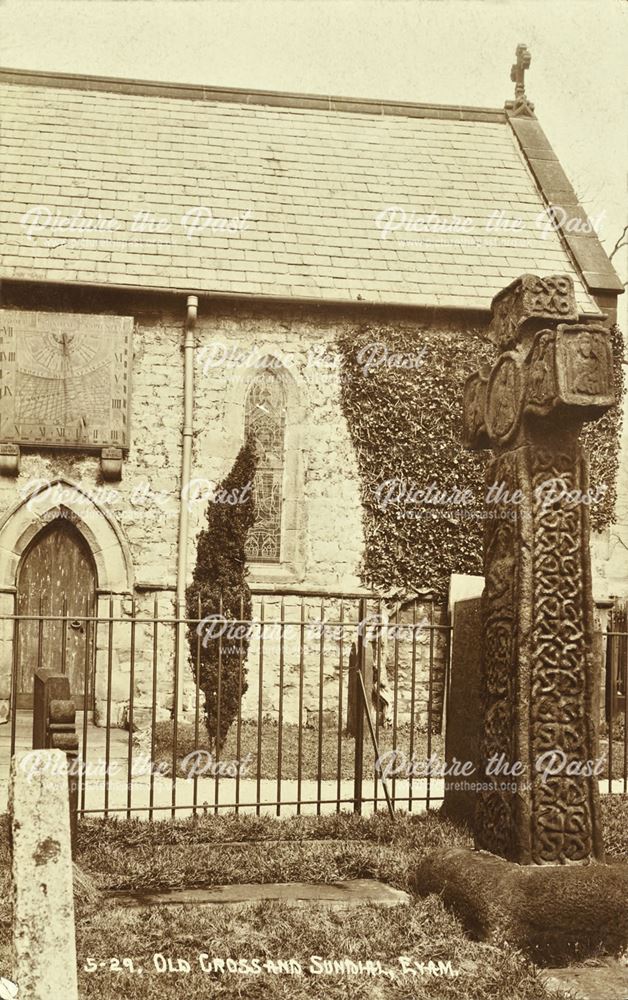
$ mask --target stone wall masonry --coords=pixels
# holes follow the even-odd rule
[[[158,604],[158,619],[154,621],[154,602],[152,596],[142,594],[133,601],[130,597],[100,597],[98,608],[99,623],[97,633],[95,673],[95,721],[97,725],[106,725],[110,700],[109,716],[112,726],[127,727],[129,720],[131,690],[133,690],[133,725],[140,728],[149,725],[153,715],[153,689],[155,693],[155,720],[160,721],[170,718],[173,705],[173,668],[175,648],[175,626],[167,621],[174,616],[174,601],[165,595]],[[133,661],[133,685],[130,679]]]
[[[396,674],[397,705],[399,721],[407,722],[414,716],[415,724],[427,729],[431,709],[431,732],[440,732],[442,718],[446,668],[449,644],[446,608],[420,599],[404,602],[389,614],[390,636],[386,645],[386,660],[389,688],[394,694]],[[412,639],[412,631],[416,631],[416,643]],[[422,625],[414,630],[413,625]]]
[[[349,658],[353,641],[357,644],[359,617],[357,602],[344,602],[343,626],[340,628],[340,600],[327,600],[324,619],[330,625],[321,628],[321,600],[309,598],[304,600],[305,620],[303,654],[300,645],[301,626],[290,624],[284,626],[283,687],[280,683],[282,662],[278,626],[281,620],[281,599],[264,598],[264,630],[262,701],[262,718],[278,721],[280,710],[285,723],[297,723],[299,718],[299,701],[302,696],[302,716],[304,724],[317,726],[321,706],[320,693],[322,684],[323,725],[337,727],[339,709],[342,705],[342,725],[346,725],[348,704]],[[374,665],[380,664],[384,696],[388,702],[387,724],[392,724],[395,700],[397,724],[403,725],[414,721],[415,728],[427,727],[430,695],[430,659],[432,660],[431,687],[433,732],[440,728],[449,630],[434,628],[432,642],[428,628],[418,629],[414,653],[411,632],[414,613],[417,623],[431,621],[431,605],[426,601],[416,601],[416,611],[410,601],[391,615],[382,608],[381,619],[391,627],[378,629],[379,641],[371,644]],[[260,643],[258,638],[251,643],[246,663],[248,689],[242,703],[242,719],[257,719],[259,707]],[[283,613],[285,622],[301,622],[301,601],[286,598]],[[437,605],[434,610],[434,625],[444,624],[445,610]],[[253,615],[256,620],[260,619],[260,601],[258,597],[254,602]],[[367,617],[376,613],[377,604],[371,600],[367,606]]]
[[[593,593],[596,600],[606,600],[612,597],[628,598],[628,562],[626,557],[628,548],[628,395],[623,399],[623,413],[620,458],[617,485],[617,498],[615,523],[601,532],[591,532],[591,552],[593,579]],[[628,365],[624,371],[628,373]]]
[[[0,725],[8,722],[9,716],[13,656],[13,624],[11,620],[1,616],[13,614],[14,606],[14,599],[13,594],[5,593],[0,593]]]
[[[347,426],[340,408],[339,371],[329,363],[338,361],[334,346],[339,326],[302,318],[297,321],[274,316],[242,315],[207,316],[200,313],[197,331],[197,343],[194,475],[218,482],[229,472],[244,437],[244,402],[248,385],[258,370],[257,362],[268,355],[278,362],[288,397],[283,547],[290,552],[289,564],[278,566],[259,564],[251,568],[251,580],[285,583],[306,583],[309,587],[353,591],[359,587],[359,566],[363,545],[358,470]],[[195,536],[204,524],[205,504],[195,504],[191,513],[191,556],[193,560]],[[234,363],[237,356],[243,357],[245,363]],[[212,364],[224,354],[225,362]]]
[[[281,564],[251,565],[250,579],[255,585],[346,593],[359,590],[363,539],[359,473],[348,427],[342,413],[336,337],[368,321],[397,323],[399,317],[384,313],[353,315],[335,309],[201,301],[196,332],[193,479],[217,483],[227,475],[244,440],[244,401],[248,384],[258,369],[254,361],[270,355],[280,363],[288,400],[283,538],[285,558]],[[160,614],[170,617],[176,581],[183,397],[183,334],[186,301],[111,296],[101,300],[80,300],[67,288],[61,298],[40,288],[37,296],[14,291],[6,307],[110,312],[135,317],[131,404],[131,444],[120,483],[102,484],[98,457],[68,450],[22,449],[20,475],[0,479],[0,615],[13,613],[16,575],[24,547],[55,509],[28,513],[25,498],[33,480],[56,481],[94,493],[110,486],[115,498],[89,508],[84,535],[102,546],[97,556],[100,615],[107,616],[111,594],[116,612],[128,619],[133,595],[138,613],[152,617],[154,596],[160,597]],[[114,624],[111,663],[112,724],[127,724],[130,683],[130,625]],[[150,627],[137,626],[135,641],[134,713],[137,721],[148,719],[152,700],[153,646]],[[166,718],[173,707],[173,628],[158,628],[157,717]],[[478,317],[419,315],[415,320],[403,315],[404,324],[416,324],[417,340],[454,331],[467,338],[478,334]],[[599,580],[605,578],[616,593],[628,593],[628,578],[619,543],[601,537],[595,566]],[[106,720],[109,656],[108,630],[99,626],[95,676],[97,721]],[[7,718],[13,644],[11,622],[0,622],[0,723]],[[306,651],[304,703],[308,716],[318,711],[319,652]],[[337,706],[339,649],[328,646],[324,666],[324,705]],[[278,655],[264,662],[263,712],[278,712]],[[188,545],[188,581],[194,569],[197,536],[205,522],[207,502],[191,503]],[[298,701],[298,659],[287,663],[284,707],[293,717]],[[426,705],[426,644],[419,643],[417,710]],[[249,654],[249,689],[245,701],[245,713],[258,712],[255,685],[257,652]],[[625,462],[620,481],[620,511],[628,504],[628,483]],[[183,696],[188,712],[194,697],[191,669]],[[400,664],[405,692],[410,667],[402,650]],[[206,362],[223,354],[223,364]],[[314,601],[307,615],[318,616]],[[77,526],[84,529],[79,505]],[[407,697],[401,711],[410,712]]]
[[[321,600],[306,597],[303,601],[305,628],[300,628],[301,616],[301,599],[285,598],[283,611],[284,621],[291,623],[284,626],[283,670],[283,687],[280,686],[281,669],[280,624],[282,615],[280,598],[264,597],[264,631],[262,684],[262,718],[278,722],[281,702],[282,717],[288,723],[297,723],[299,719],[299,703],[302,702],[302,718],[305,725],[318,725],[320,689],[322,683],[324,722],[337,727],[342,675],[343,726],[346,722],[349,658],[352,641],[357,641],[359,615],[357,602],[344,602],[344,626],[340,627],[340,601],[330,599],[325,602],[324,620],[329,624],[321,627]],[[260,637],[252,641],[246,663],[248,688],[242,704],[242,719],[257,719],[259,703],[260,673]],[[253,603],[253,618],[259,622],[261,603],[260,598],[256,596]],[[303,631],[303,648],[301,652],[301,635]]]

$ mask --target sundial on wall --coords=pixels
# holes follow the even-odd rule
[[[131,317],[102,316],[1,310],[0,315],[0,441],[17,445],[76,448],[94,450],[104,448],[129,449],[129,406],[132,333],[133,321]]]
[[[104,479],[118,479],[121,474],[123,452],[128,449],[130,441],[130,413],[129,409],[133,319],[129,317],[0,310],[0,474],[16,474],[19,470],[20,446],[69,448],[101,452],[101,466]]]

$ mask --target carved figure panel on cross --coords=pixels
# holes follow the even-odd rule
[[[597,784],[589,762],[596,760],[597,675],[592,656],[593,624],[587,507],[577,499],[588,491],[587,464],[578,438],[583,422],[595,419],[615,403],[612,390],[612,355],[609,333],[601,323],[579,323],[571,278],[561,275],[544,278],[526,274],[494,298],[490,338],[501,351],[491,371],[473,374],[465,384],[463,432],[466,446],[475,449],[490,447],[495,452],[487,472],[487,486],[502,482],[508,496],[518,495],[522,502],[506,511],[492,511],[486,521],[483,610],[482,753],[485,763],[497,755],[523,764],[524,772],[515,793],[497,784],[479,795],[475,834],[477,846],[519,863],[558,864],[603,860]],[[564,764],[559,773],[542,776],[538,761],[552,755]],[[561,483],[561,490],[547,491],[547,483]]]

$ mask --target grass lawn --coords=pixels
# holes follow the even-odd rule
[[[280,770],[282,779],[297,780],[299,772],[299,729],[297,725],[284,723],[281,734],[281,758],[279,754],[279,728],[275,721],[264,721],[261,728],[261,741],[258,749],[258,724],[251,720],[241,724],[239,752],[236,725],[231,727],[220,755],[221,761],[243,760],[250,754],[251,765],[247,772],[248,777],[256,777],[259,749],[260,777],[264,779],[276,779]],[[354,775],[355,742],[352,737],[342,734],[339,754],[337,729],[324,726],[320,746],[318,727],[303,727],[301,734],[301,778],[305,780],[318,778],[319,760],[322,780],[337,780],[339,759],[341,778],[350,780]],[[440,760],[444,760],[444,740],[442,734],[432,733],[429,749],[427,732],[416,727],[412,736],[409,723],[397,726],[395,745],[400,754],[398,763],[413,759],[420,765],[434,755]],[[179,762],[196,749],[209,750],[207,735],[201,720],[199,724],[199,738],[197,743],[195,725],[179,724],[177,730],[177,758]],[[164,764],[164,773],[171,774],[173,751],[173,726],[171,722],[158,722],[155,727],[155,749],[153,761]],[[373,777],[376,757],[368,730],[365,724],[363,777],[368,779]],[[624,742],[614,738],[612,768],[614,779],[624,778]],[[379,753],[384,754],[393,748],[393,729],[381,727],[377,735]],[[135,738],[140,751],[150,753],[150,731],[145,730]],[[608,737],[601,737],[599,756],[606,756],[607,762],[600,778],[608,777]],[[184,776],[188,773],[179,765],[179,774]]]
[[[284,821],[269,817],[223,815],[192,820],[162,821],[151,824],[138,820],[92,820],[81,823],[78,863],[91,874],[99,887],[120,889],[165,886],[197,886],[246,882],[328,882],[356,878],[379,878],[400,889],[408,889],[408,856],[420,857],[427,850],[448,844],[471,845],[469,834],[456,828],[433,811],[419,818],[400,814],[394,822],[382,813],[364,819],[347,813],[320,817],[294,817]]]
[[[281,769],[281,778],[297,780],[299,771],[299,727],[295,724],[284,724],[281,733],[281,760],[279,756],[279,728],[274,721],[264,721],[261,728],[261,743],[259,748],[260,778],[275,779]],[[240,748],[238,754],[237,726],[231,727],[220,755],[221,761],[242,760],[250,753],[252,762],[246,776],[255,777],[257,773],[258,749],[258,727],[256,722],[243,722],[240,731]],[[317,727],[303,727],[301,733],[301,776],[303,780],[317,779],[319,764],[319,731]],[[339,755],[337,730],[332,727],[324,727],[322,733],[320,760],[321,778],[325,780],[337,780]],[[195,749],[209,750],[207,735],[201,720],[197,744],[194,725],[179,724],[177,730],[177,757],[179,762]],[[171,765],[173,753],[173,727],[171,722],[156,723],[154,762]],[[341,734],[340,769],[342,779],[350,779],[354,776],[355,742],[353,737]],[[412,755],[418,763],[428,759],[427,733],[415,728]],[[366,779],[374,774],[375,754],[368,730],[365,724],[364,762],[363,773]],[[410,725],[406,724],[397,728],[396,746],[409,760],[411,747]],[[393,748],[393,728],[381,728],[378,734],[378,748],[381,755]],[[444,741],[440,734],[432,734],[430,752],[442,759],[444,752]],[[143,752],[150,752],[150,734],[144,731],[138,742]]]
[[[96,904],[77,901],[77,939],[81,1000],[155,1000],[165,998],[248,1000],[290,998],[394,1000],[553,1000],[564,995],[546,992],[537,969],[508,946],[498,948],[467,940],[460,925],[435,896],[386,910],[366,905],[346,913],[257,903],[243,910],[209,906],[165,906],[128,910],[105,898]],[[137,820],[90,820],[80,823],[77,862],[101,889],[208,885],[240,882],[301,881],[326,882],[353,878],[380,878],[399,888],[406,888],[411,868],[425,852],[438,846],[471,844],[470,835],[432,812],[422,816],[399,815],[393,822],[383,813],[366,819],[349,815],[285,819],[231,815],[150,824]],[[603,798],[605,838],[610,859],[628,858],[628,797]],[[378,961],[398,976],[318,975],[309,972],[311,957]],[[449,963],[454,976],[402,974],[401,955],[420,962]],[[259,960],[261,972],[243,974],[204,970],[212,959]],[[0,911],[0,975],[9,971],[10,912],[7,906]],[[0,833],[0,893],[7,899],[9,857],[6,820]],[[155,966],[155,955],[188,963],[190,972],[159,972]],[[293,959],[300,963],[302,974],[279,973],[277,964],[264,969],[263,963]],[[134,968],[112,968],[115,960],[131,959]]]
[[[278,904],[258,904],[237,912],[209,907],[161,907],[140,913],[110,910],[82,923],[79,934],[79,952],[97,961],[115,954],[133,956],[144,975],[106,972],[80,973],[81,996],[90,1000],[108,1000],[117,995],[129,1000],[160,1000],[164,997],[206,1000],[209,996],[233,1000],[265,998],[383,1000],[396,998],[428,1000],[551,1000],[535,968],[510,951],[467,942],[455,920],[445,912],[437,898],[432,897],[414,906],[383,910],[368,906],[344,914],[308,909],[294,909]],[[384,977],[309,974],[311,956],[358,961],[379,960],[385,968],[400,970],[400,955],[426,962],[450,962],[455,976],[404,976],[392,981]],[[261,961],[296,960],[303,971],[300,975],[273,974],[243,975],[202,972],[199,967],[201,956]],[[161,974],[151,971],[154,953],[185,959],[192,966],[189,974]]]

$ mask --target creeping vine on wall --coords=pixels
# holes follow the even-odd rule
[[[624,362],[624,341],[619,327],[616,325],[611,328],[611,337],[614,364],[613,377],[613,387],[617,403],[596,422],[585,426],[582,437],[583,445],[589,459],[589,478],[592,489],[600,485],[605,486],[606,490],[600,503],[590,507],[590,520],[592,530],[600,531],[612,524],[614,519],[617,496],[617,480],[620,457],[620,445],[622,418],[622,403],[625,391]]]
[[[484,363],[493,364],[496,349],[476,330],[419,333],[413,328],[366,325],[341,336],[337,342],[341,359],[341,401],[356,453],[361,480],[365,549],[361,571],[364,582],[381,592],[394,591],[410,592],[430,587],[440,596],[446,594],[450,573],[482,574],[484,475],[487,453],[468,452],[461,444],[462,394],[465,378]],[[591,457],[591,485],[604,482],[608,487],[604,501],[592,511],[592,526],[599,531],[613,520],[619,457],[620,407],[616,407],[584,432],[585,445]],[[412,492],[432,485],[445,498],[467,489],[473,498],[465,504],[467,516],[459,516],[451,503],[431,504],[412,502]],[[616,394],[623,392],[623,344],[618,328],[613,329]],[[414,367],[401,367],[402,356],[417,361]]]
[[[483,499],[484,457],[464,449],[461,444],[462,392],[465,379],[483,362],[492,362],[495,350],[476,333],[417,333],[416,328],[364,326],[339,338],[342,406],[357,455],[360,474],[365,542],[362,571],[364,582],[380,591],[396,590],[409,591],[428,586],[443,595],[451,572],[482,573],[482,519],[457,519],[448,505],[414,504],[408,494],[386,503],[386,497],[425,488],[434,483],[437,489],[449,494],[455,489],[470,489],[474,499],[469,511],[480,513]],[[379,353],[388,363],[364,365],[374,344],[384,345]],[[416,367],[397,367],[393,354],[418,359]]]

